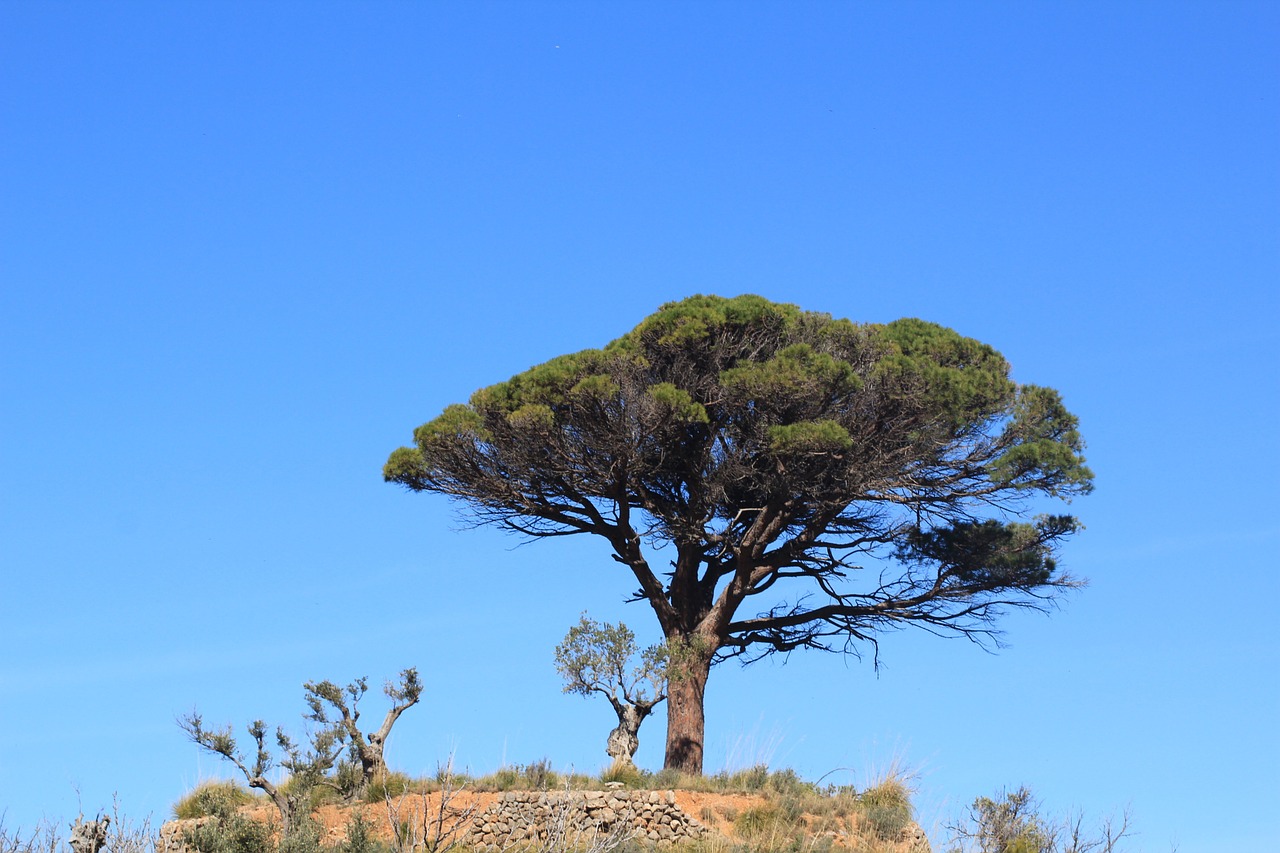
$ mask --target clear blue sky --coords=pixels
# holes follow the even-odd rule
[[[611,341],[666,301],[700,292],[757,294],[864,322],[923,316],[998,347],[1020,380],[1057,387],[1082,421],[1098,491],[1072,506],[1088,525],[1063,556],[1092,586],[1051,617],[1012,616],[1002,654],[907,632],[887,638],[880,675],[867,663],[817,655],[714,672],[708,698],[708,770],[763,761],[858,783],[898,757],[920,771],[920,821],[935,829],[976,796],[1027,783],[1053,812],[1077,808],[1096,818],[1131,804],[1142,851],[1274,851],[1280,796],[1280,648],[1276,631],[1280,391],[1280,7],[1273,3],[5,3],[0,8],[0,795],[9,827],[74,816],[120,797],[127,813],[160,817],[196,781],[228,771],[184,740],[173,718],[197,706],[210,722],[299,722],[304,680],[383,679],[416,664],[432,686],[390,739],[392,764],[426,774],[451,751],[475,773],[549,757],[557,766],[598,770],[613,712],[604,704],[561,694],[551,650],[580,611],[630,624],[649,642],[657,627],[601,544],[564,539],[523,546],[490,530],[465,530],[445,500],[408,494],[380,481],[385,456],[446,405],[554,355]],[[640,764],[659,767],[664,719],[643,728]]]

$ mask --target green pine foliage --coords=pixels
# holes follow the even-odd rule
[[[384,478],[413,490],[441,493],[461,501],[476,518],[527,536],[596,535],[605,538],[659,620],[670,649],[697,642],[706,647],[691,666],[740,655],[745,661],[802,648],[856,652],[908,623],[985,642],[997,617],[1008,607],[1046,608],[1056,595],[1081,585],[1056,567],[1055,550],[1080,527],[1072,516],[1028,517],[1021,512],[1042,497],[1069,499],[1093,489],[1077,422],[1054,389],[1014,382],[1008,362],[994,347],[920,318],[861,324],[754,296],[696,296],[668,304],[604,347],[559,356],[472,394],[414,431],[414,446],[394,450],[384,468]],[[670,582],[649,564],[645,549],[667,545],[676,550]],[[667,757],[681,769],[697,770],[701,750],[691,757]],[[779,600],[751,599],[784,577]],[[885,573],[852,571],[870,563],[886,567]],[[680,736],[701,741],[696,729]]]

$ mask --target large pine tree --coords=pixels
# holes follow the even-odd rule
[[[1027,517],[1033,497],[1069,498],[1092,489],[1076,421],[1051,388],[1013,383],[1006,360],[991,347],[920,319],[863,325],[752,296],[697,296],[665,306],[607,347],[559,357],[476,393],[415,430],[415,447],[396,449],[383,469],[386,479],[412,489],[456,497],[473,517],[530,537],[591,534],[602,537],[657,616],[671,655],[666,766],[700,773],[703,759],[705,690],[712,663],[735,655],[747,660],[803,648],[861,653],[889,629],[911,624],[988,643],[995,637],[995,620],[1006,607],[1038,608],[1077,582],[1055,567],[1054,548],[1079,525],[1067,515]],[[660,574],[649,561],[654,550],[666,548],[673,570]]]

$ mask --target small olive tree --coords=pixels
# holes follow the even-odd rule
[[[367,691],[367,678],[361,678],[342,688],[330,681],[308,682],[304,685],[307,703],[311,711],[305,718],[339,731],[338,737],[348,744],[353,762],[359,761],[361,776],[357,790],[348,792],[349,798],[361,794],[377,778],[384,777],[387,771],[384,754],[386,740],[401,714],[419,701],[423,688],[415,667],[401,671],[399,684],[388,681],[384,687],[384,692],[393,703],[378,729],[365,734],[357,727],[360,716],[359,703]]]
[[[420,700],[422,686],[415,667],[402,671],[399,683],[388,682],[384,690],[393,703],[378,730],[364,735],[357,726],[360,715],[358,705],[367,690],[367,678],[361,678],[342,689],[328,681],[305,683],[306,701],[311,712],[303,717],[322,726],[309,735],[305,746],[294,741],[281,727],[276,729],[274,738],[280,757],[274,757],[267,745],[268,729],[263,720],[254,721],[247,729],[255,744],[252,759],[240,750],[230,726],[214,730],[206,728],[200,715],[195,711],[178,719],[179,726],[195,744],[226,759],[238,768],[251,788],[263,790],[280,812],[283,834],[288,837],[299,825],[312,791],[320,785],[352,799],[365,791],[370,781],[386,772],[384,753],[386,739],[402,713]],[[354,785],[338,771],[344,745],[350,750],[352,763],[359,762],[362,776]],[[287,786],[277,785],[266,776],[275,767],[283,768],[291,777]]]
[[[230,726],[217,730],[206,729],[200,715],[195,711],[178,719],[178,724],[193,742],[229,761],[241,771],[250,787],[261,790],[269,797],[280,813],[283,835],[288,838],[305,815],[302,808],[310,802],[310,794],[317,785],[326,783],[326,774],[334,767],[341,749],[339,731],[331,728],[313,734],[305,749],[289,737],[281,727],[276,729],[275,740],[282,757],[274,758],[266,744],[268,730],[264,720],[254,721],[247,729],[255,744],[254,756],[251,760],[239,748]],[[266,777],[278,765],[290,774],[289,786],[278,785]]]
[[[555,650],[556,667],[565,681],[564,691],[588,696],[596,692],[608,698],[618,717],[618,725],[608,736],[606,752],[614,760],[614,768],[633,765],[633,757],[639,745],[638,731],[642,722],[666,696],[667,674],[667,653],[664,645],[650,646],[639,653],[638,663],[632,665],[637,653],[634,633],[624,624],[613,625],[590,620],[584,612],[578,625],[573,626]]]

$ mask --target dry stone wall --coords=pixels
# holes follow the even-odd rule
[[[523,841],[544,841],[551,839],[587,844],[594,839],[632,837],[657,842],[673,842],[700,837],[708,830],[677,806],[674,792],[614,791],[552,791],[548,792],[508,792],[475,819],[468,841],[478,848],[501,849]]]

